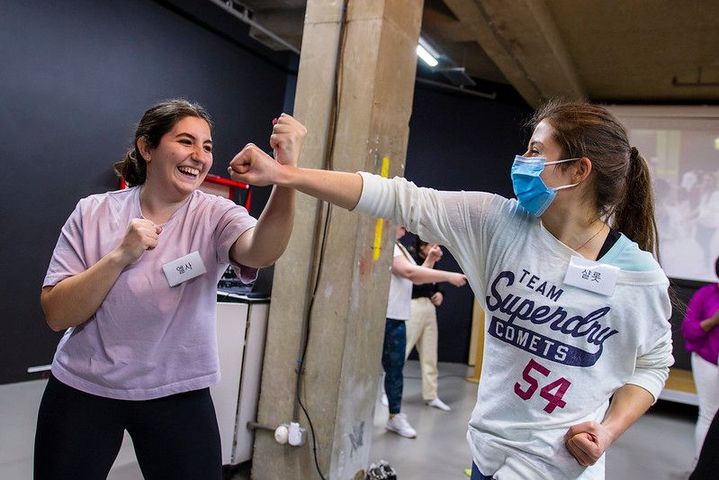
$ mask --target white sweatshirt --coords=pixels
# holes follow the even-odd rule
[[[411,280],[392,273],[391,278],[388,299],[388,305],[386,314],[386,318],[396,320],[406,321],[410,319],[412,290],[413,284]],[[395,241],[393,257],[404,256],[411,264],[416,265],[415,261],[402,245]]]
[[[570,426],[589,420],[602,422],[612,393],[627,383],[641,386],[657,398],[668,375],[668,367],[673,363],[671,337],[668,280],[653,257],[623,235],[600,261],[620,268],[613,295],[607,296],[563,283],[571,257],[579,255],[548,232],[539,220],[529,215],[513,200],[482,192],[442,192],[417,186],[400,177],[390,180],[362,172],[364,186],[356,211],[396,221],[425,240],[446,246],[461,267],[485,312],[484,356],[477,402],[469,423],[468,438],[474,461],[484,475],[493,475],[497,480],[566,479],[604,479],[604,456],[593,467],[582,468],[566,449],[563,438]]]

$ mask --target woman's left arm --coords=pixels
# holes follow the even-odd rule
[[[593,465],[620,436],[635,422],[643,415],[654,402],[654,397],[650,392],[636,385],[626,384],[615,392],[605,418],[601,423],[591,421],[571,426],[565,435],[565,444],[567,449],[575,458],[580,465],[585,466]]]
[[[656,400],[664,386],[669,373],[669,367],[673,364],[671,331],[668,327],[665,333],[649,352],[637,357],[634,374],[627,383],[615,391],[605,417],[601,423],[591,421],[571,426],[565,435],[565,446],[582,466],[594,465],[614,441],[618,438],[635,422],[641,417]]]
[[[261,267],[273,264],[283,253],[289,241],[291,235],[294,217],[295,203],[295,190],[288,187],[274,186],[268,201],[254,228],[247,230],[235,241],[230,251],[230,257],[236,263],[252,267]],[[274,157],[277,162],[284,165],[296,166],[307,131],[305,127],[291,116],[283,113],[279,118],[273,121],[273,132],[270,138],[270,144],[274,152]]]

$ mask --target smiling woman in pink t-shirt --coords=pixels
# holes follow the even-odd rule
[[[40,300],[49,326],[56,331],[66,330],[53,359],[52,372],[40,407],[35,444],[35,479],[77,478],[84,479],[106,478],[121,445],[124,429],[130,433],[144,478],[221,479],[220,443],[215,414],[208,387],[219,380],[215,324],[216,284],[228,264],[232,264],[241,278],[253,280],[257,268],[272,264],[283,253],[291,233],[294,208],[294,190],[276,186],[259,220],[252,218],[245,209],[228,200],[197,190],[212,166],[212,122],[202,106],[178,98],[163,102],[147,110],[137,126],[134,144],[125,158],[114,167],[131,188],[82,198],[62,228],[44,282]],[[295,166],[307,130],[290,116],[284,114],[274,121],[270,143],[278,163]]]

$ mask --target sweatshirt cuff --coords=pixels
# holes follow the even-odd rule
[[[363,178],[363,183],[361,195],[359,201],[352,211],[360,213],[373,214],[377,206],[377,202],[380,197],[382,177],[366,172],[356,172]]]
[[[659,367],[661,368],[641,369],[637,369],[630,379],[627,382],[627,384],[632,384],[645,389],[653,396],[654,400],[652,404],[656,403],[668,377],[669,373],[669,367]]]

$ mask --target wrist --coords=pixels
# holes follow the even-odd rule
[[[124,269],[128,265],[133,262],[130,256],[120,247],[118,247],[113,250],[105,257],[108,262],[112,265],[120,270]]]
[[[296,158],[290,159],[286,159],[282,157],[276,157],[275,159],[280,165],[284,166],[297,167],[298,162]]]
[[[294,180],[296,176],[298,169],[295,165],[279,164],[276,181],[272,183],[281,187],[285,187],[294,188]]]
[[[615,441],[622,433],[611,420],[605,423],[601,423],[601,425],[604,429],[605,433],[605,437],[608,443],[607,448],[615,442]]]

